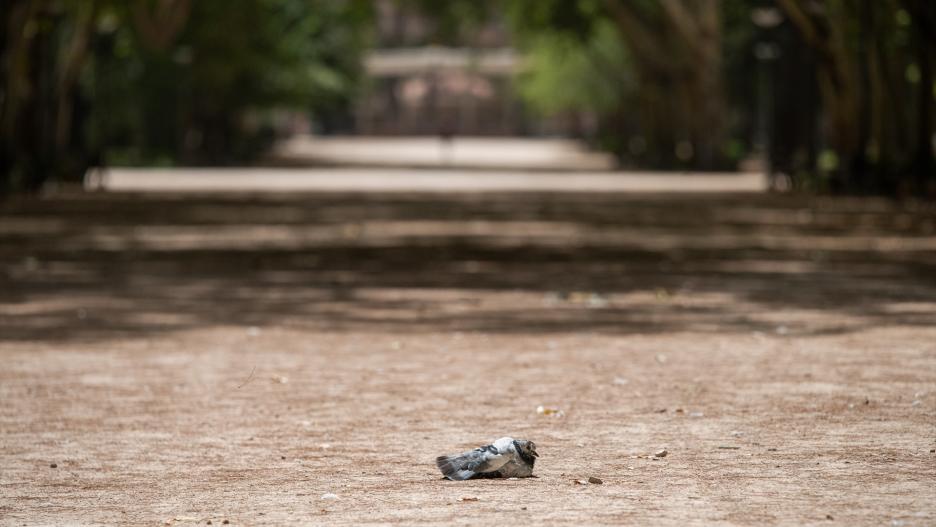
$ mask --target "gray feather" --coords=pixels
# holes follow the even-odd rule
[[[450,456],[439,456],[436,460],[437,466],[446,478],[459,481],[469,479],[479,474],[495,471],[504,465],[509,459],[509,454],[499,452],[497,448],[491,445],[486,446],[456,455]]]
[[[536,458],[535,450],[535,446],[532,442],[524,440],[516,440],[514,443],[515,448],[511,454],[510,460],[497,470],[490,472],[476,474],[472,477],[478,479],[503,478],[526,478],[532,476]]]

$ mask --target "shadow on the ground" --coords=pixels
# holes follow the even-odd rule
[[[936,325],[936,210],[930,205],[856,199],[789,198],[766,196],[682,196],[502,193],[449,195],[335,194],[207,197],[183,196],[82,195],[9,202],[0,208],[0,341],[110,338],[216,325],[280,326],[332,331],[651,332],[678,331],[775,331],[777,313],[817,313],[823,323],[789,322],[782,330],[816,334],[851,331],[862,325]]]

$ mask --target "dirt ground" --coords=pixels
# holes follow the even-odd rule
[[[558,193],[336,193],[265,195],[65,195],[0,204],[0,524],[249,525],[331,524],[568,525],[806,524],[827,525],[935,525],[936,505],[936,206],[875,200],[735,195],[642,195]],[[470,448],[506,435],[534,440],[541,455],[535,479],[456,482],[440,480],[433,457]],[[562,416],[537,414],[540,405],[561,410]],[[575,483],[594,475],[602,485]]]

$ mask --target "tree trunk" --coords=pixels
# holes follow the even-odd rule
[[[635,62],[642,100],[647,106],[641,107],[643,131],[650,140],[651,151],[656,151],[657,161],[669,166],[679,150],[691,158],[680,160],[698,169],[712,169],[718,166],[724,129],[725,111],[722,71],[722,33],[719,0],[661,0],[659,13],[649,12],[630,0],[605,0],[605,6],[611,14]],[[689,151],[679,148],[679,143],[688,141],[691,147]]]
[[[857,90],[858,83],[852,78],[850,62],[844,47],[841,31],[847,21],[842,5],[835,9],[829,4],[823,4],[824,12],[807,12],[805,5],[797,0],[777,0],[805,41],[817,54],[819,87],[827,122],[827,132],[832,146],[838,154],[840,161],[846,168],[838,173],[840,184],[847,189],[854,185],[849,173],[859,149],[859,127],[856,119],[860,113]]]
[[[57,109],[54,144],[56,151],[64,154],[70,146],[74,103],[76,96],[76,88],[82,68],[86,63],[98,7],[96,0],[85,0],[76,18],[68,46],[62,50],[62,56],[59,60],[58,65],[59,75],[56,87],[57,97]]]
[[[871,80],[870,63],[869,42],[874,40],[872,5],[869,0],[861,0],[858,4],[858,12],[859,25],[856,63],[858,67],[858,74],[859,80],[857,92],[857,132],[856,147],[849,162],[852,182],[860,191],[865,192],[873,191],[876,184],[872,180],[871,168],[867,155],[871,139],[872,97],[873,97]]]
[[[933,124],[935,106],[933,93],[934,79],[934,60],[936,60],[936,41],[933,36],[936,31],[936,3],[931,0],[904,0],[902,4],[912,16],[916,29],[915,43],[917,59],[920,70],[920,79],[918,87],[918,104],[913,161],[911,165],[913,180],[918,191],[930,195],[936,195],[936,159],[934,159],[933,144],[934,129]]]

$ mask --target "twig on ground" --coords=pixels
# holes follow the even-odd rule
[[[250,382],[254,376],[256,370],[256,366],[254,366],[248,377],[243,383],[236,387],[236,389],[240,389],[241,388]]]

